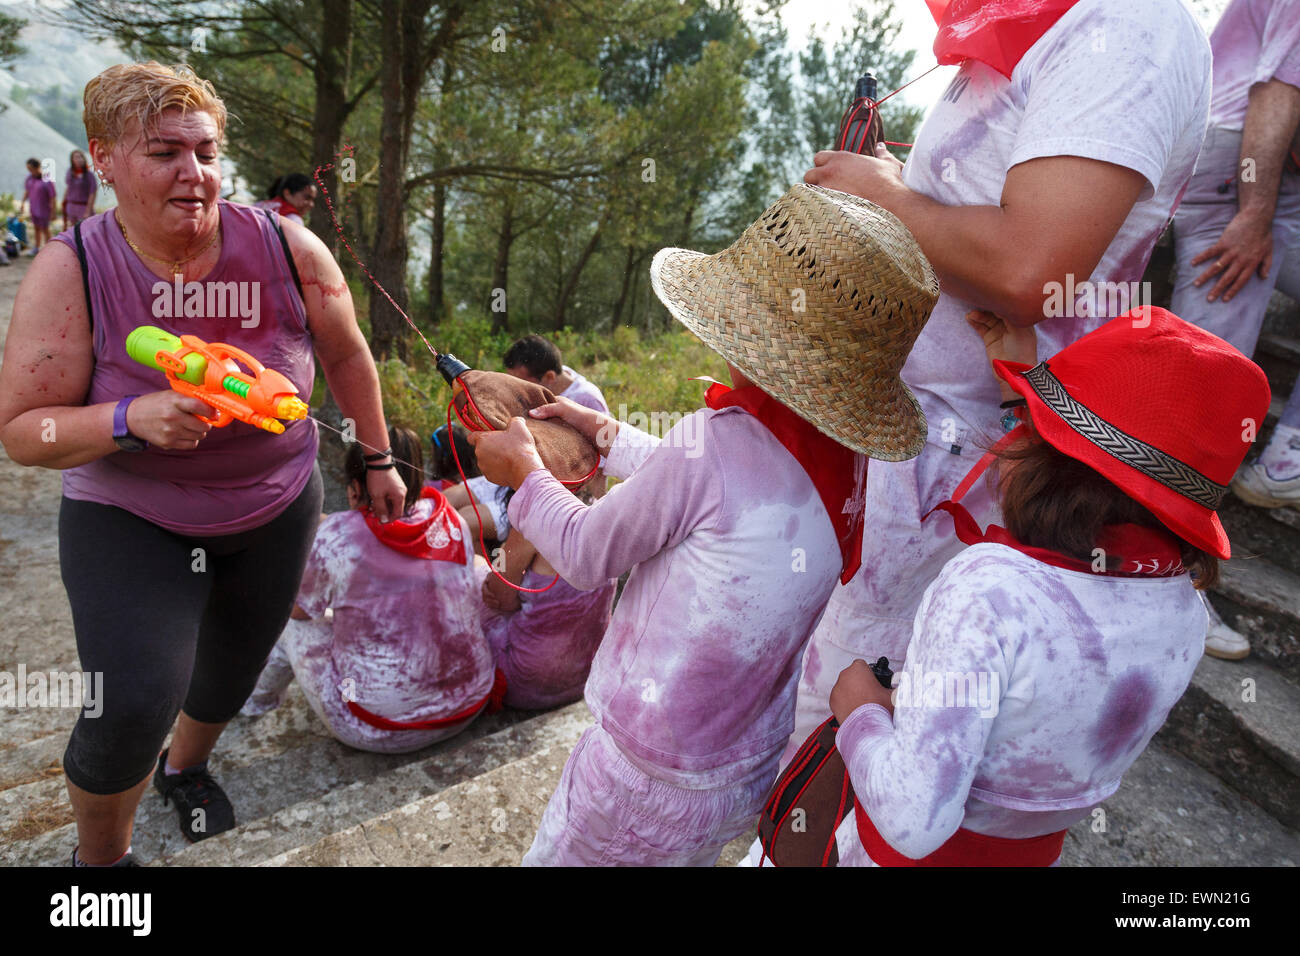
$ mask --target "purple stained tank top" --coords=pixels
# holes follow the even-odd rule
[[[177,335],[192,334],[206,341],[231,344],[287,376],[307,402],[313,387],[315,364],[305,310],[274,226],[262,210],[221,200],[222,250],[215,268],[200,283],[202,294],[190,282],[178,293],[174,283],[155,277],[125,242],[112,209],[81,222],[89,276],[95,366],[86,405],[119,401],[123,396],[149,393],[167,387],[163,373],[133,361],[125,351],[126,336],[139,325],[155,325]],[[137,453],[120,451],[63,472],[63,494],[70,498],[117,506],[176,533],[203,536],[231,534],[257,527],[275,518],[296,498],[312,475],[318,447],[318,432],[313,420],[287,422],[285,432],[277,436],[238,421],[211,430],[193,451],[170,451],[152,447]],[[72,229],[54,237],[76,250]]]

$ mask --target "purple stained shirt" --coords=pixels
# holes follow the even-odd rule
[[[560,395],[576,403],[605,414],[609,414],[609,408],[600,389],[593,383],[568,366],[562,366],[563,370],[573,376],[573,381]]]
[[[385,545],[371,532],[360,511],[333,513],[321,521],[296,601],[314,619],[334,609],[330,658],[341,689],[369,712],[395,720],[414,721],[444,718],[482,700],[492,688],[494,672],[492,654],[479,622],[479,594],[469,546],[464,563],[409,557]],[[421,499],[412,506],[411,518],[428,518],[434,505],[430,499]],[[457,515],[460,540],[468,542],[468,525]]]
[[[87,168],[79,177],[70,166],[65,176],[66,189],[65,194],[65,200],[70,204],[87,205],[99,186],[93,173]]]
[[[763,424],[742,408],[702,409],[684,418],[660,440],[623,423],[608,456],[607,473],[626,479],[593,505],[584,506],[547,471],[530,473],[509,504],[511,521],[565,579],[579,589],[601,587],[630,568],[631,573],[592,666],[585,696],[595,718],[632,762],[654,778],[693,790],[727,787],[775,773],[776,761],[793,728],[795,694],[803,651],[838,579],[842,562],[833,526],[807,473]]]
[[[56,188],[53,182],[44,179],[39,175],[29,174],[25,180],[24,189],[30,208],[30,213],[33,219],[49,220],[56,196]]]
[[[541,709],[575,701],[581,696],[594,656],[609,622],[617,581],[611,580],[603,587],[586,591],[578,590],[561,578],[552,585],[552,577],[528,570],[520,583],[524,588],[548,589],[539,593],[520,593],[521,608],[506,615],[483,606],[483,627],[497,663],[507,677],[507,705],[520,708]],[[480,581],[491,571],[481,565],[478,574]]]
[[[1275,79],[1300,88],[1300,0],[1233,0],[1222,15],[1211,35],[1214,84],[1210,120],[1213,125],[1235,130],[1242,130],[1249,100],[1249,90],[1255,84]]]
[[[132,360],[125,351],[126,336],[139,325],[155,325],[176,335],[193,334],[208,342],[223,342],[241,349],[289,378],[306,401],[313,388],[315,363],[304,305],[291,277],[279,237],[261,210],[221,201],[223,240],[219,260],[193,296],[182,289],[181,316],[177,316],[175,287],[151,273],[125,242],[112,209],[83,221],[80,227],[87,257],[91,297],[95,367],[85,404],[115,403],[125,396],[151,393],[168,387],[163,373]],[[319,440],[315,423],[309,419],[287,423],[284,434],[275,435],[239,421],[211,430],[193,451],[169,451],[152,447],[140,452],[120,451],[63,471],[63,492],[66,497],[117,506],[181,535],[216,536],[249,530],[275,518],[298,496],[313,472]],[[72,229],[53,238],[76,250]],[[192,303],[200,314],[185,316]]]
[[[874,703],[860,707],[842,723],[836,738],[858,797],[882,836],[898,851],[915,859],[933,852],[961,827],[992,836],[1020,839],[1064,830],[1112,794],[1187,687],[1202,655],[1207,614],[1188,576],[1120,578],[1056,568],[1001,545],[981,542],[949,561],[926,593],[916,617],[907,662],[898,678],[894,717]]]

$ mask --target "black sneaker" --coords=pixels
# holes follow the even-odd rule
[[[133,853],[129,852],[116,862],[108,866],[108,868],[130,867],[140,867],[141,865],[135,859]],[[76,849],[75,847],[69,864],[74,867],[87,867],[87,864],[78,862]]]
[[[155,789],[162,795],[165,805],[169,802],[174,804],[179,814],[181,832],[189,841],[196,842],[231,829],[236,825],[233,808],[228,798],[206,769],[190,768],[174,775],[167,775],[165,769],[168,750],[164,750],[160,756],[154,779]]]

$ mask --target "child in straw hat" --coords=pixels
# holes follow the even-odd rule
[[[842,672],[831,694],[831,707],[841,724],[836,738],[856,792],[857,861],[871,865],[1051,865],[1059,859],[1066,829],[1111,795],[1186,688],[1202,654],[1207,615],[1195,589],[1211,586],[1230,547],[1215,510],[1262,422],[1271,397],[1263,372],[1229,344],[1159,308],[1142,308],[1115,319],[1036,365],[1033,332],[1013,329],[988,314],[972,314],[1006,394],[1027,404],[1027,414],[939,507],[952,515],[958,539],[970,546],[947,563],[921,599],[907,660],[892,698],[860,660]],[[1006,526],[981,530],[959,499],[993,460],[999,463],[998,492]],[[841,864],[854,859],[840,829]]]
[[[792,726],[800,657],[836,583],[857,571],[867,456],[898,459],[917,454],[925,435],[925,420],[898,373],[937,296],[937,281],[912,237],[890,213],[850,195],[803,185],[793,187],[729,248],[713,256],[679,249],[661,250],[651,268],[654,289],[673,315],[728,361],[734,388],[712,384],[704,408],[687,417],[660,439],[564,400],[532,411],[538,417],[560,416],[597,443],[609,474],[626,479],[616,491],[588,508],[544,470],[521,419],[502,432],[473,434],[479,464],[491,479],[518,489],[509,507],[511,521],[569,583],[590,588],[632,571],[592,667],[585,694],[596,721],[571,754],[525,865],[713,865],[725,844],[751,828]]]

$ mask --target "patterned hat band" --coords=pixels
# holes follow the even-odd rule
[[[1044,362],[1024,372],[1024,376],[1040,399],[1078,434],[1111,456],[1192,501],[1212,511],[1217,510],[1228,487],[1214,482],[1185,463],[1152,446],[1129,435],[1104,420],[1070,396]]]

